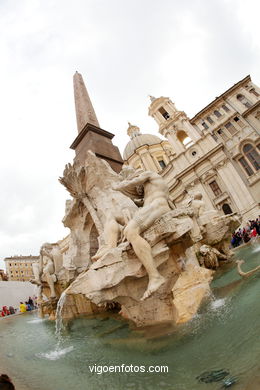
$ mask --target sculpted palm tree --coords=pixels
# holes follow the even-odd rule
[[[102,234],[103,228],[102,224],[92,203],[88,196],[87,191],[87,175],[86,170],[84,166],[81,167],[77,170],[75,166],[70,164],[66,164],[63,174],[63,177],[59,178],[60,183],[65,186],[65,187],[72,197],[79,200],[84,204],[90,215],[96,227],[100,236]]]

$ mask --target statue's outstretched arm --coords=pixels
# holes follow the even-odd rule
[[[144,172],[140,174],[140,175],[129,180],[130,179],[123,180],[123,181],[119,183],[114,185],[113,188],[115,190],[121,191],[122,190],[128,189],[134,187],[138,185],[142,185],[143,184],[150,179],[150,172]]]

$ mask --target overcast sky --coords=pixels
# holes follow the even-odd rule
[[[122,151],[128,139],[126,132],[128,121],[140,126],[142,133],[157,133],[157,125],[147,112],[149,103],[148,95],[171,97],[178,109],[184,110],[191,117],[217,96],[250,73],[254,82],[260,86],[260,2],[255,0],[54,0],[0,0],[0,48],[1,52],[0,69],[1,180],[0,253],[0,269],[3,265],[2,258],[16,254],[37,255],[42,242],[54,242],[69,234],[61,222],[64,212],[64,204],[68,195],[58,181],[66,162],[73,161],[74,153],[69,147],[77,134],[74,105],[72,78],[76,69],[82,74],[100,123],[101,127],[115,134],[114,142]]]

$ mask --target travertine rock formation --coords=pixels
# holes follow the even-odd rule
[[[197,311],[202,300],[209,292],[213,272],[199,265],[197,256],[201,246],[210,245],[213,253],[226,258],[230,255],[228,251],[229,232],[239,225],[239,219],[236,215],[221,217],[213,210],[205,211],[202,197],[198,194],[189,204],[178,209],[172,209],[168,197],[168,190],[162,178],[154,172],[143,172],[130,169],[123,170],[121,175],[116,174],[105,161],[88,152],[85,166],[67,165],[60,181],[72,195],[73,200],[67,202],[64,223],[71,231],[68,241],[68,249],[63,255],[63,267],[56,276],[57,280],[54,284],[54,291],[59,294],[65,290],[66,296],[64,305],[61,312],[64,317],[69,318],[82,313],[93,313],[105,310],[108,304],[115,303],[121,308],[120,313],[124,318],[131,320],[138,326],[168,321],[179,323],[188,321]],[[51,293],[47,296],[53,295],[53,286],[49,285]]]

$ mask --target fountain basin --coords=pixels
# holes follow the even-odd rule
[[[224,369],[237,379],[237,383],[233,385],[234,390],[257,389],[256,384],[260,358],[259,337],[259,320],[260,316],[259,293],[259,273],[245,280],[238,275],[235,263],[224,266],[224,270],[217,271],[212,284],[213,295],[202,307],[192,321],[174,328],[170,324],[162,329],[153,327],[136,329],[115,315],[108,316],[100,315],[72,320],[63,332],[59,344],[55,334],[55,324],[47,319],[39,319],[33,314],[27,313],[16,317],[4,318],[0,321],[1,354],[0,363],[2,371],[10,375],[19,390],[68,390],[73,388],[79,390],[121,390],[125,389],[144,390],[181,390],[220,389],[222,382],[213,382],[206,385],[195,378],[205,371]],[[154,373],[149,372],[99,373],[91,372],[90,367],[123,365],[121,364],[137,366],[168,366],[168,372]],[[242,268],[246,271],[259,265],[259,247],[244,248],[235,255],[246,260]]]

